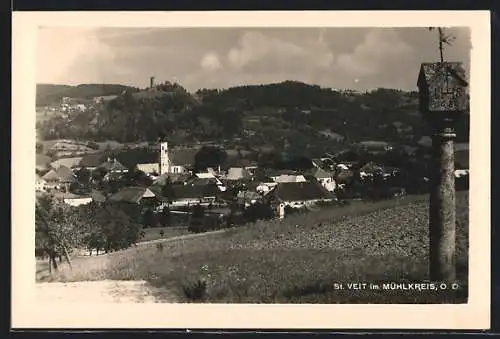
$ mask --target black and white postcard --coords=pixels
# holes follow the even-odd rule
[[[490,257],[489,184],[490,55],[489,14],[481,12],[302,12],[13,12],[13,227],[13,327],[284,328],[425,328],[486,329],[489,325]]]

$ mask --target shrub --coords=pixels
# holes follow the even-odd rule
[[[206,299],[207,295],[207,285],[206,281],[202,281],[198,279],[197,281],[193,282],[189,282],[184,285],[183,284],[183,289],[184,295],[188,300],[196,302],[203,301]]]

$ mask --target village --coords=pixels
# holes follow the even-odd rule
[[[52,145],[51,154],[60,155],[54,162],[47,154],[37,154],[35,188],[37,196],[48,194],[71,206],[79,206],[91,203],[102,204],[113,202],[138,205],[142,213],[159,214],[166,208],[171,214],[191,215],[196,207],[204,207],[203,217],[215,215],[226,221],[225,225],[244,224],[247,220],[227,219],[231,215],[240,215],[251,207],[265,206],[266,213],[258,212],[253,218],[285,218],[287,214],[298,212],[313,212],[321,206],[345,204],[351,199],[368,200],[403,198],[408,193],[401,168],[393,167],[360,158],[359,154],[376,154],[384,156],[394,150],[392,146],[382,142],[359,143],[356,151],[350,149],[318,158],[295,160],[278,169],[262,167],[243,150],[226,150],[209,144],[190,146],[170,146],[167,141],[147,145],[140,145],[113,153],[92,149],[85,143],[80,143],[69,140],[60,140]],[[455,171],[457,186],[466,188],[468,175],[468,163],[462,162]],[[428,177],[410,179],[425,192]],[[144,227],[162,226],[156,221],[150,222],[142,221]],[[175,225],[186,227],[189,219],[182,219]],[[202,156],[216,166],[203,166]],[[214,161],[209,157],[215,157],[224,154],[224,161]],[[67,153],[80,155],[67,157]]]

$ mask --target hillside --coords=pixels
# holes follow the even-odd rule
[[[457,274],[461,289],[454,291],[357,290],[349,290],[346,283],[361,282],[382,283],[393,282],[425,282],[428,277],[428,196],[408,196],[406,200],[396,200],[373,203],[354,202],[348,207],[330,207],[314,213],[290,216],[281,221],[259,222],[235,229],[229,229],[221,233],[201,235],[190,239],[168,240],[163,243],[163,250],[159,251],[155,245],[131,249],[101,257],[82,258],[73,271],[62,270],[50,279],[54,281],[77,281],[110,279],[121,280],[146,280],[153,285],[176,293],[179,298],[192,302],[239,302],[262,303],[272,302],[293,303],[419,303],[466,302],[467,294],[468,259],[468,194],[460,191],[457,195]],[[344,283],[345,289],[334,289],[334,283]]]
[[[121,94],[124,90],[128,90],[134,92],[138,90],[138,89],[129,86],[114,84],[83,84],[75,86],[47,84],[37,84],[36,105],[39,106],[58,105],[63,97],[80,98],[88,99],[99,96],[117,95]]]
[[[203,89],[191,94],[178,84],[167,83],[158,85],[155,89],[126,93],[94,110],[88,110],[68,119],[58,118],[39,124],[39,130],[45,139],[72,138],[103,140],[115,140],[121,142],[150,141],[166,138],[174,144],[213,141],[233,140],[243,148],[271,146],[279,152],[316,156],[325,152],[338,150],[354,142],[375,140],[415,146],[421,138],[429,134],[429,130],[418,111],[418,97],[416,92],[407,92],[391,89],[379,89],[364,93],[337,92],[330,89],[298,82],[286,81],[274,84],[236,87],[221,90],[215,89]],[[458,142],[468,142],[468,115],[457,126]],[[60,96],[62,92],[58,92],[52,96]],[[72,89],[63,92],[70,93]]]

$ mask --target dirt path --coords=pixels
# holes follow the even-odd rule
[[[37,301],[44,303],[88,303],[92,304],[101,303],[168,303],[176,302],[176,298],[165,290],[154,287],[144,281],[121,281],[106,280],[102,281],[91,281],[64,283],[36,283]]]

